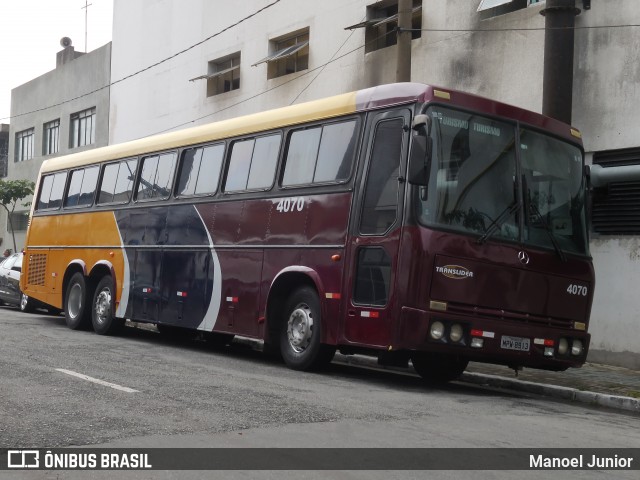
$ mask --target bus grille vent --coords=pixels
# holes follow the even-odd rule
[[[29,257],[29,265],[28,276],[27,281],[28,285],[45,286],[45,275],[47,260],[47,254],[30,254]]]

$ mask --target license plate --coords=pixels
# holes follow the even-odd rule
[[[530,351],[530,339],[528,338],[517,337],[507,336],[502,336],[501,341],[501,348],[505,349],[521,351]]]

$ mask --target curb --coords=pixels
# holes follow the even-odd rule
[[[458,381],[479,385],[501,388],[544,396],[574,402],[603,407],[640,413],[640,399],[582,390],[567,387],[506,378],[493,375],[476,373],[464,373]]]
[[[566,387],[507,378],[488,374],[466,372],[456,381],[460,382],[505,389],[532,394],[594,406],[599,406],[614,409],[640,413],[640,399],[582,390]],[[334,360],[339,363],[416,375],[412,368],[403,368],[389,367],[378,365],[376,359],[358,355],[351,355],[347,356],[336,353]]]

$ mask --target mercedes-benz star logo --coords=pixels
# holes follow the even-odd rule
[[[518,254],[518,258],[522,264],[526,265],[529,264],[530,258],[528,254],[524,251],[520,251]]]

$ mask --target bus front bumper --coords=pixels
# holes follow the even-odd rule
[[[579,367],[585,363],[589,347],[590,335],[584,330],[517,321],[510,319],[498,319],[475,316],[452,315],[442,312],[430,312],[404,307],[402,311],[401,325],[398,345],[394,345],[394,349],[422,352],[431,352],[462,357],[472,361],[500,364],[516,367],[527,367],[552,370],[564,370],[570,367]]]

